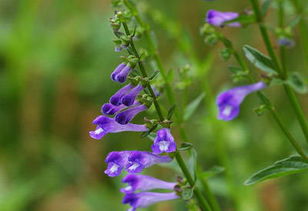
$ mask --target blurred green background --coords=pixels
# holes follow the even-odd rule
[[[52,211],[124,210],[128,207],[121,204],[122,194],[117,190],[122,186],[119,178],[108,178],[103,172],[105,168],[104,159],[108,152],[118,150],[149,149],[150,143],[135,133],[125,133],[108,135],[101,141],[90,140],[87,133],[94,128],[91,122],[99,113],[101,106],[121,86],[109,81],[109,74],[120,61],[119,54],[114,52],[113,34],[108,22],[113,12],[108,0],[0,0],[0,7],[0,211],[35,210]],[[242,182],[254,172],[294,153],[288,142],[267,113],[259,118],[252,110],[261,103],[255,96],[250,96],[243,105],[240,117],[231,122],[222,122],[215,120],[216,112],[213,99],[221,89],[233,86],[227,67],[234,64],[233,60],[226,62],[219,57],[220,46],[209,47],[205,45],[198,29],[203,24],[206,11],[211,8],[228,11],[242,11],[249,8],[249,1],[234,0],[213,2],[198,0],[189,1],[179,0],[138,0],[140,7],[147,11],[147,20],[155,31],[158,42],[159,51],[165,67],[187,78],[185,83],[178,80],[172,87],[177,90],[178,101],[185,105],[202,93],[206,93],[205,99],[195,115],[184,124],[190,139],[198,150],[198,159],[204,170],[217,166],[224,166],[226,171],[210,179],[209,183],[224,210],[259,211],[278,211],[282,210],[295,211],[308,210],[308,176],[303,174],[290,176],[252,186],[244,186]],[[279,87],[265,91],[274,102],[293,134],[304,144],[303,137],[288,103],[285,103],[285,96]],[[234,42],[235,47],[239,49],[246,43],[266,52],[256,27],[252,26],[243,29],[223,29],[223,33]],[[294,34],[297,45],[287,52],[287,65],[289,70],[299,71],[307,77],[303,48],[300,42],[298,30],[295,28]],[[176,174],[166,168],[156,166],[145,171],[154,176],[171,181],[176,179]],[[146,210],[186,210],[184,203],[179,201],[156,204]],[[275,8],[271,8],[267,21],[273,28],[276,24]],[[307,115],[308,111],[308,96],[302,95],[300,99]],[[287,2],[286,7],[291,20],[294,15],[293,7]],[[177,69],[187,65],[191,68],[187,72]],[[168,103],[163,95],[161,102],[168,108]]]

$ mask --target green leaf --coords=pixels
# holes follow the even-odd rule
[[[203,93],[200,95],[194,100],[185,108],[184,115],[184,121],[188,120],[196,110],[199,105],[205,96],[205,94]]]
[[[185,143],[182,143],[180,147],[177,149],[180,151],[186,151],[191,149],[192,147],[193,149],[193,144],[188,142],[183,142]]]
[[[167,119],[170,120],[172,117],[175,111],[176,107],[176,105],[173,105],[168,111]]]
[[[271,3],[272,3],[272,0],[265,0],[262,5],[261,8],[261,12],[262,16],[265,16],[269,8]]]
[[[193,177],[194,182],[196,182],[197,178],[197,172],[196,174],[197,168],[197,151],[193,148],[192,148],[189,150],[190,156],[187,163],[188,167],[188,168],[190,172]]]
[[[201,173],[200,176],[201,177],[204,179],[208,179],[209,178],[217,175],[221,173],[225,170],[225,168],[221,166],[215,166],[210,169]]]
[[[228,24],[236,22],[240,23],[242,25],[247,25],[251,23],[254,23],[255,21],[256,20],[254,15],[240,15],[240,16],[234,19],[227,21],[224,22],[224,24]]]
[[[287,158],[276,162],[272,165],[266,168],[259,171],[254,174],[243,183],[246,185],[252,185],[260,182],[266,180],[283,176],[293,174],[300,173],[308,170],[308,164],[302,157],[298,156],[291,156]]]
[[[248,45],[245,45],[243,48],[245,55],[250,62],[263,71],[264,71],[272,75],[278,74],[277,73],[275,70],[274,64],[270,58],[262,53],[256,49]]]
[[[286,83],[292,87],[295,91],[302,94],[307,93],[308,89],[306,85],[305,84],[303,77],[298,73],[292,73],[287,80]]]

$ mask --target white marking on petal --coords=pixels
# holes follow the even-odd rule
[[[226,106],[222,112],[223,115],[225,116],[229,116],[231,114],[232,110],[232,106]]]
[[[101,128],[99,128],[95,130],[94,133],[95,134],[97,135],[105,131]]]
[[[140,166],[139,165],[138,163],[134,163],[133,165],[128,168],[129,170],[133,171]]]
[[[158,145],[159,145],[160,152],[161,151],[167,151],[169,147],[170,143],[166,141],[160,141]]]
[[[132,186],[127,186],[127,187],[123,189],[126,191],[131,191],[132,190]]]
[[[112,173],[116,172],[119,168],[120,166],[116,164],[112,164],[114,165],[108,170]]]

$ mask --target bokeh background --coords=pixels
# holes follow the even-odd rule
[[[113,13],[109,0],[0,0],[0,170],[0,211],[36,210],[41,211],[69,211],[124,210],[128,207],[121,204],[122,194],[117,190],[122,186],[119,178],[108,178],[103,172],[105,168],[104,159],[107,153],[114,150],[131,149],[148,149],[150,142],[134,133],[110,134],[101,141],[91,140],[87,132],[95,127],[90,123],[99,113],[100,107],[120,86],[109,80],[109,75],[120,61],[119,54],[114,52],[113,34],[108,22]],[[235,63],[232,59],[226,62],[219,57],[220,45],[211,47],[206,45],[198,30],[203,24],[206,11],[211,8],[228,11],[243,11],[250,8],[249,1],[234,0],[230,1],[138,0],[140,8],[146,12],[146,19],[155,31],[161,57],[166,69],[173,71],[179,76],[173,86],[177,93],[178,101],[184,106],[204,92],[205,98],[195,114],[184,125],[189,137],[198,150],[198,159],[204,171],[216,166],[225,166],[225,171],[209,179],[210,185],[224,210],[257,211],[297,211],[308,210],[308,176],[304,174],[289,176],[252,186],[244,186],[243,182],[254,172],[294,153],[290,145],[268,113],[258,117],[252,110],[261,104],[255,96],[250,96],[243,105],[240,117],[231,122],[221,122],[216,120],[215,95],[225,88],[234,86],[226,67]],[[265,92],[273,101],[291,131],[304,144],[303,137],[284,94],[280,88],[271,88]],[[266,53],[256,26],[250,26],[243,29],[223,29],[222,31],[234,44],[237,50],[247,43]],[[289,70],[301,72],[307,78],[306,60],[297,27],[294,29],[294,38],[297,45],[287,51],[287,65]],[[156,165],[145,172],[172,181],[177,177],[174,171]],[[161,203],[144,210],[186,210],[184,203],[179,201]],[[268,25],[273,29],[277,24],[274,4],[267,18]],[[287,2],[286,7],[289,21],[296,16],[292,4]],[[308,95],[301,95],[300,99],[307,115],[308,111]],[[163,95],[160,102],[168,108],[168,102]],[[137,121],[143,121],[141,116]]]

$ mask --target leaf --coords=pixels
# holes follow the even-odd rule
[[[190,150],[193,146],[193,144],[188,142],[183,142],[185,143],[182,143],[180,147],[177,149],[180,151],[185,151]]]
[[[173,105],[168,111],[167,119],[170,120],[172,117],[175,111],[176,107],[176,105]]]
[[[302,76],[298,73],[292,73],[287,80],[286,83],[292,87],[295,91],[302,94],[307,93],[308,89],[307,86],[306,86]]]
[[[196,174],[197,168],[197,151],[193,148],[192,148],[189,150],[190,156],[187,163],[188,167],[188,168],[190,172],[193,177],[194,182],[196,182],[197,178],[197,172]]]
[[[272,0],[265,0],[262,5],[261,8],[261,12],[262,16],[265,16],[269,8],[271,3],[272,3]]]
[[[257,67],[263,71],[264,71],[272,75],[278,74],[277,73],[275,70],[275,66],[271,59],[267,56],[262,53],[256,49],[248,45],[243,46],[243,50],[247,59]]]
[[[188,120],[192,115],[195,111],[205,96],[205,94],[203,93],[200,95],[194,100],[185,108],[184,117],[184,121]]]
[[[225,170],[225,168],[221,166],[215,166],[210,169],[201,173],[200,176],[201,177],[204,179],[208,179],[209,178],[217,175],[221,173]]]
[[[153,80],[160,72],[159,71],[155,71],[152,75],[153,76],[150,76],[149,80]]]
[[[266,180],[283,176],[293,174],[300,173],[305,171],[308,170],[308,164],[302,157],[295,155],[282,160],[280,160],[276,162],[272,165],[266,168],[259,171],[254,174],[243,183],[246,185],[252,185],[260,182]]]

